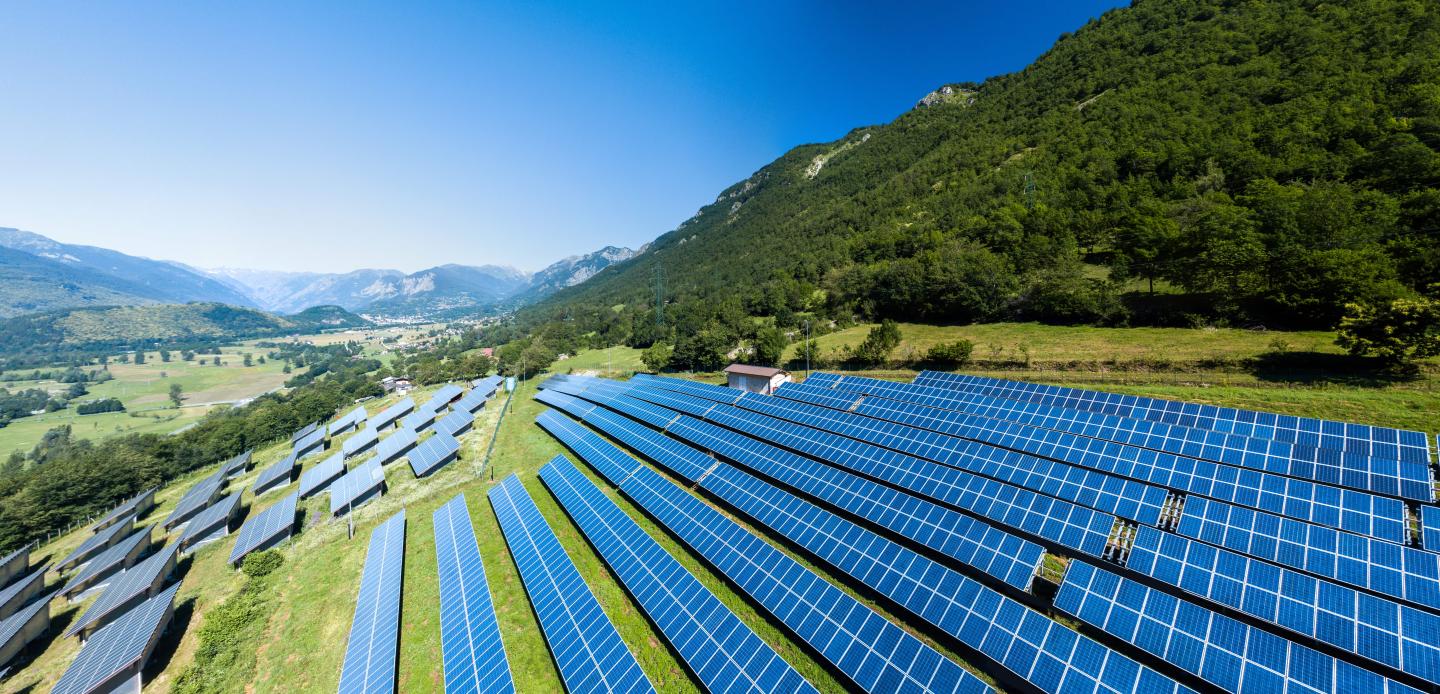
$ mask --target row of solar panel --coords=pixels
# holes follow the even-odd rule
[[[955,389],[999,397],[1163,422],[1184,426],[1360,453],[1374,457],[1419,462],[1430,461],[1429,443],[1424,433],[1392,428],[1153,398],[926,370],[912,381],[918,385]]]
[[[848,376],[827,383],[830,388],[897,399],[1063,431],[1077,435],[1121,442],[1161,451],[1394,496],[1430,501],[1435,498],[1428,462],[1372,458],[1364,455],[1292,443],[1261,439],[1168,424],[977,395],[939,388]]]
[[[1169,680],[1089,641],[1079,651],[1094,646],[1101,661],[1113,659],[1134,666],[1124,684],[1105,680],[1101,672],[1076,669],[1074,633],[974,581],[856,525],[778,489],[727,464],[698,465],[688,446],[677,452],[667,437],[625,420],[615,420],[594,411],[586,419],[608,435],[660,462],[860,581],[872,586],[921,618],[980,651],[1046,691],[1075,686],[1089,677],[1125,692],[1136,686],[1136,676],[1145,687]],[[630,472],[620,487],[663,521],[673,513],[680,525],[671,527],[699,551],[725,544],[733,545],[730,561],[737,561],[756,538],[734,525],[735,536],[722,533],[723,524],[700,516],[716,513],[644,467]],[[1061,632],[1064,652],[1051,652],[1050,635]],[[691,424],[683,417],[675,427]]]

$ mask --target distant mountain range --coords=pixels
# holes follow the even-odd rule
[[[344,273],[287,272],[231,268],[203,270],[175,262],[137,257],[102,248],[59,243],[37,233],[0,227],[0,318],[32,313],[93,306],[172,304],[195,302],[219,303],[291,315],[315,306],[339,306],[349,311],[383,317],[445,318],[511,308],[544,298],[555,291],[577,284],[605,268],[636,255],[632,250],[610,246],[589,254],[563,259],[532,275],[510,267],[448,264],[407,274],[393,269],[362,269]]]

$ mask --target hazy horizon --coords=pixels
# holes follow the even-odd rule
[[[446,263],[511,266],[530,273],[562,258],[610,245],[637,248],[684,221],[723,190],[797,145],[836,139],[854,127],[890,121],[940,84],[985,78],[1023,68],[1066,32],[1122,2],[1094,0],[973,7],[930,2],[875,10],[845,3],[686,7],[575,8],[556,3],[426,7],[422,10],[275,4],[238,6],[99,5],[77,14],[62,5],[14,6],[3,30],[9,49],[0,61],[8,104],[0,114],[0,139],[11,161],[0,174],[0,224],[79,244],[196,266],[295,272],[342,272],[371,267],[410,272]]]

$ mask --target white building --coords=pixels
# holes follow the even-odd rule
[[[783,369],[739,364],[733,364],[723,369],[727,376],[727,385],[732,388],[766,394],[772,394],[774,390],[783,384],[793,380],[791,374]]]

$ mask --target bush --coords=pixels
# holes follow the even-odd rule
[[[662,342],[656,342],[641,353],[641,360],[649,371],[659,373],[668,367],[672,358],[673,349],[669,344]]]
[[[273,549],[248,554],[242,562],[241,571],[246,575],[252,578],[260,578],[268,575],[280,567],[283,563],[283,555],[278,551]]]
[[[879,325],[872,329],[862,343],[848,350],[849,360],[862,365],[877,366],[885,363],[895,348],[899,346],[902,336],[897,324],[893,321],[886,319]]]
[[[1337,344],[1356,356],[1375,356],[1385,363],[1388,369],[1408,376],[1418,373],[1418,360],[1440,355],[1440,302],[1426,298],[1413,299],[1397,299],[1385,305],[1376,306],[1360,304],[1349,304],[1338,328]]]
[[[85,415],[108,412],[121,412],[125,411],[125,406],[121,401],[115,398],[107,398],[99,400],[93,401],[81,404],[76,407],[76,414]]]
[[[926,354],[926,362],[937,367],[954,368],[962,367],[970,362],[975,344],[969,340],[962,339],[955,342],[938,344],[930,348]]]

